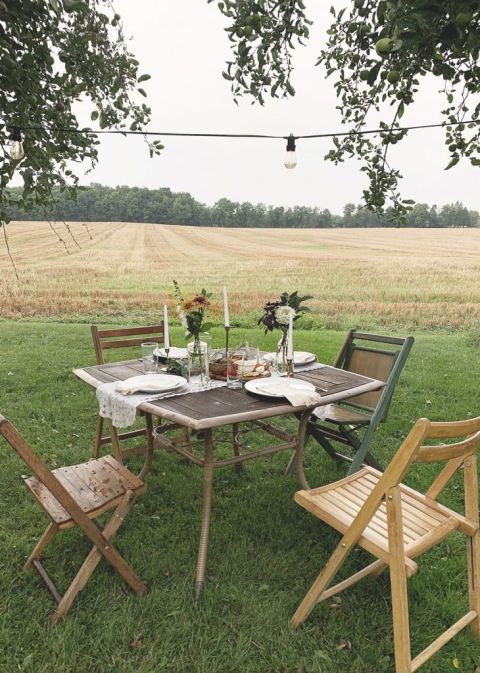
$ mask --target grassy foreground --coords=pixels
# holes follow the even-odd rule
[[[290,631],[288,619],[336,544],[339,536],[294,504],[295,478],[283,476],[287,454],[248,464],[240,475],[231,468],[216,472],[206,592],[198,605],[193,604],[191,592],[199,532],[202,472],[168,453],[157,453],[146,490],[121,529],[116,544],[151,589],[142,599],[132,594],[104,562],[100,564],[65,622],[53,628],[46,619],[54,604],[34,573],[22,571],[22,565],[47,521],[20,481],[27,468],[2,440],[0,504],[0,672],[71,673],[339,673],[386,673],[393,670],[389,585],[388,576],[365,580],[333,601],[318,606],[299,632]],[[92,390],[72,376],[71,368],[93,363],[93,350],[87,325],[1,322],[0,410],[16,424],[52,467],[87,460],[93,438],[96,401]],[[375,437],[374,450],[384,465],[419,415],[438,420],[479,415],[478,381],[471,368],[478,363],[479,347],[467,334],[419,334],[408,365],[399,383],[388,421]],[[466,566],[463,539],[453,534],[445,544],[421,557],[419,574],[410,581],[412,640],[415,654],[466,611]],[[46,564],[63,590],[90,547],[75,529],[59,536],[47,553]],[[459,670],[473,673],[480,664],[480,645],[467,629],[421,670],[442,673]],[[298,348],[315,351],[321,360],[329,363],[343,339],[343,331],[297,332]],[[310,443],[307,448],[308,466],[316,469],[316,485],[339,478],[345,473]],[[433,479],[433,466],[418,466],[406,481],[422,489]],[[367,560],[367,554],[359,550],[351,555],[344,572],[360,568]],[[455,482],[444,500],[455,507],[461,504],[460,482]],[[273,344],[252,329],[248,338],[268,348]]]

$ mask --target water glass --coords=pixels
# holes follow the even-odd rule
[[[158,342],[145,342],[141,344],[141,355],[143,366],[144,374],[157,373],[158,369],[158,363],[154,355],[154,351],[158,348]]]
[[[236,351],[229,351],[227,354],[227,388],[234,389],[241,389],[243,384],[243,373],[244,353]]]

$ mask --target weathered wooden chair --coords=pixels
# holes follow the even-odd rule
[[[144,593],[147,588],[112,545],[112,539],[132,507],[137,495],[145,490],[145,484],[112,457],[107,456],[81,464],[57,469],[50,471],[30,445],[9,421],[0,415],[0,433],[36,476],[25,478],[25,484],[50,519],[49,525],[27,560],[25,567],[35,568],[58,604],[51,620],[56,623],[66,616],[78,594],[84,587],[103,556],[117,571],[136,593]],[[42,552],[59,531],[78,525],[94,545],[65,594],[61,596],[40,560]],[[103,529],[96,521],[97,517],[115,507],[113,515]]]
[[[396,673],[411,673],[416,670],[464,627],[470,624],[475,635],[480,638],[480,546],[477,462],[476,451],[480,444],[480,417],[467,421],[436,423],[421,418],[415,425],[383,474],[371,467],[366,467],[355,474],[324,487],[296,492],[295,500],[309,511],[341,533],[342,537],[334,552],[291,619],[294,629],[306,619],[316,604],[342,591],[368,575],[377,575],[388,565],[390,570]],[[413,559],[440,542],[455,529],[466,535],[467,547],[469,611],[412,660],[411,655],[407,587],[407,577],[417,573],[417,564]],[[400,483],[413,462],[429,462],[448,461],[424,495]],[[349,553],[357,543],[378,559],[362,570],[332,587],[328,588]],[[465,515],[460,514],[438,503],[437,499],[455,473],[463,468],[465,499]],[[458,439],[455,443],[428,446],[423,443],[431,439]]]
[[[97,364],[105,364],[104,351],[114,349],[123,348],[121,349],[136,347],[138,353],[140,344],[146,341],[154,341],[163,342],[164,336],[163,322],[157,325],[103,330],[99,330],[96,325],[91,325],[91,330],[95,351]],[[142,428],[121,433],[120,434],[110,421],[110,435],[103,435],[104,420],[98,413],[93,453],[94,459],[100,455],[101,447],[105,445],[111,444],[114,455],[120,461],[132,455],[144,454],[147,446],[140,446],[122,451],[119,442],[137,437],[146,435],[146,429]]]
[[[314,411],[307,427],[307,437],[312,435],[332,458],[351,462],[349,473],[357,471],[364,462],[378,468],[378,463],[368,450],[374,434],[380,423],[386,420],[393,393],[414,341],[413,337],[400,338],[364,333],[350,330],[334,362],[333,366],[386,382],[385,386],[382,390],[365,393],[351,398],[341,405],[333,404],[318,408]],[[351,451],[351,456],[338,452],[330,442],[340,442]]]

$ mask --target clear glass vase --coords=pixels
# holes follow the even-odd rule
[[[278,343],[276,351],[276,359],[275,366],[277,375],[281,376],[285,376],[288,370],[287,355],[287,339],[285,333],[282,338]]]
[[[199,337],[195,337],[194,340],[187,344],[188,366],[188,380],[191,381],[197,379],[201,385],[207,385],[209,382],[209,359],[208,346],[205,342],[201,341]]]

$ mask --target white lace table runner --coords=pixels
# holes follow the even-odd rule
[[[117,381],[100,384],[95,391],[99,402],[99,412],[102,417],[111,419],[115,427],[124,428],[131,426],[135,422],[138,406],[145,402],[149,402],[171,397],[192,393],[202,392],[216,388],[226,386],[226,382],[211,379],[208,386],[202,385],[197,381],[193,381],[188,383],[180,389],[163,393],[151,394],[153,393],[137,393],[126,395],[120,393],[116,391]],[[306,365],[297,366],[295,370],[299,373],[317,368],[323,366],[317,362]]]
[[[99,412],[102,417],[111,419],[115,427],[120,428],[130,427],[135,422],[138,406],[145,402],[149,402],[190,393],[202,392],[227,385],[225,381],[215,381],[211,380],[207,386],[201,384],[197,381],[192,381],[186,384],[180,389],[173,391],[155,394],[149,393],[134,393],[127,396],[116,391],[117,381],[100,384],[96,390],[96,395],[99,402]]]

